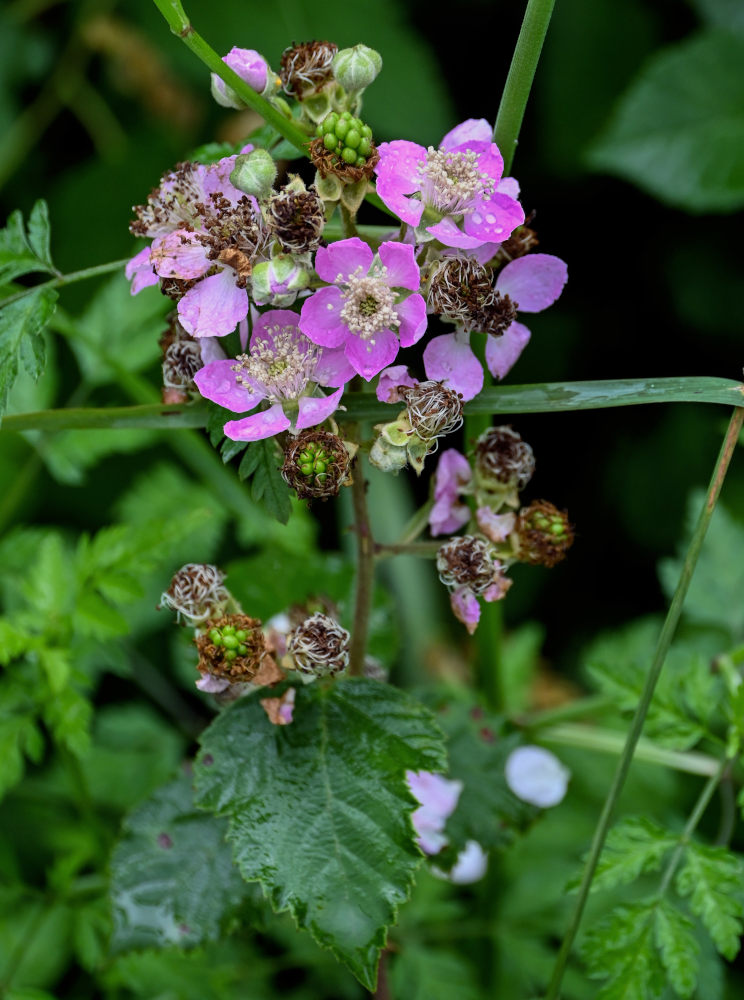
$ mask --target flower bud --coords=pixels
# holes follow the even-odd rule
[[[315,187],[306,188],[302,180],[297,176],[280,191],[274,194],[266,209],[266,221],[270,232],[286,253],[302,254],[314,252],[320,244],[325,223],[325,213],[323,201]]]
[[[200,655],[198,670],[211,686],[203,689],[210,690],[215,686],[215,679],[226,680],[231,684],[250,683],[260,685],[275,683],[284,676],[270,655],[260,621],[243,614],[235,614],[207,620],[194,640]]]
[[[264,57],[254,50],[234,47],[222,60],[257,93],[262,94],[271,87],[273,81],[268,65]],[[247,106],[232,88],[227,85],[217,74],[213,73],[211,77],[211,91],[214,98],[221,106],[239,110],[244,110]]]
[[[558,510],[552,503],[542,500],[538,500],[519,511],[513,536],[517,548],[516,557],[519,561],[551,567],[563,560],[574,539],[574,530],[568,519],[567,512]]]
[[[332,63],[333,73],[336,79],[347,92],[352,93],[361,92],[373,82],[382,68],[382,58],[378,52],[362,44],[353,47],[341,50],[335,56]]]
[[[508,425],[489,428],[477,439],[475,447],[475,468],[476,490],[485,494],[492,506],[505,503],[514,506],[518,505],[517,493],[523,489],[531,479],[535,469],[534,453],[530,445],[523,441],[520,435]]]
[[[310,428],[290,439],[285,449],[284,460],[281,472],[284,479],[301,500],[324,499],[338,495],[341,486],[351,484],[350,470],[352,455],[351,447],[335,434]]]
[[[372,465],[384,472],[391,472],[396,474],[407,465],[408,459],[406,447],[393,444],[381,434],[375,440],[369,454],[369,460]]]
[[[298,671],[303,675],[303,679],[308,683],[320,677],[333,677],[347,669],[349,658],[350,634],[328,615],[319,612],[314,614],[294,630],[289,640],[288,649]]]
[[[425,441],[429,441],[453,432],[461,427],[463,422],[463,406],[462,395],[444,386],[443,382],[424,381],[413,387],[404,387],[399,390],[400,395],[406,403],[408,419],[417,436]]]
[[[477,536],[466,535],[451,539],[438,550],[436,564],[441,582],[450,587],[467,587],[475,594],[485,592],[493,582],[495,572],[501,567],[493,560],[491,547],[485,539]]]
[[[525,745],[518,747],[509,754],[505,764],[505,777],[508,787],[518,798],[540,808],[548,808],[560,804],[566,793],[570,772],[550,751],[538,746]]]
[[[258,306],[268,304],[280,308],[287,307],[295,301],[298,292],[308,286],[310,279],[309,272],[296,261],[292,256],[280,254],[267,261],[257,264],[252,270],[252,283],[253,299]]]
[[[255,196],[258,200],[264,200],[270,196],[277,173],[275,162],[268,151],[261,149],[256,149],[249,153],[238,155],[235,159],[235,163],[230,176],[230,183],[244,193]]]
[[[196,624],[204,621],[210,617],[220,613],[231,597],[223,584],[225,576],[216,566],[208,564],[186,564],[173,575],[169,588],[160,596],[161,605],[175,611],[180,621],[181,615],[191,624]]]

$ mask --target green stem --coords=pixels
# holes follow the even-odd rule
[[[174,33],[209,69],[223,80],[239,97],[243,102],[257,112],[303,155],[307,156],[310,137],[297,125],[286,117],[268,101],[257,93],[228,66],[217,53],[193,28],[179,0],[153,0]]]
[[[567,746],[620,756],[626,748],[626,737],[623,733],[610,731],[603,728],[577,724],[552,725],[540,730],[537,736],[539,742],[552,745]],[[717,758],[702,753],[673,751],[658,745],[647,739],[640,738],[635,748],[634,759],[656,764],[683,772],[706,776],[716,773],[718,766]]]
[[[411,555],[418,556],[422,558],[435,558],[442,543],[439,541],[426,541],[424,542],[411,542],[407,543],[403,542],[387,544],[379,543],[375,544],[374,551],[376,558],[381,559],[397,555]]]
[[[731,758],[724,758],[718,765],[716,769],[704,786],[693,809],[665,870],[662,879],[659,889],[659,897],[663,896],[669,886],[681,859],[683,853],[709,804],[716,789],[731,763]]]
[[[0,300],[0,308],[20,299],[40,288],[58,288],[96,277],[121,269],[128,263],[128,258],[94,266],[64,275],[60,275],[43,283],[24,289]]]
[[[496,712],[503,711],[505,696],[503,677],[503,611],[501,602],[492,603],[482,602],[481,615],[476,634],[477,644],[477,660],[475,667],[478,690],[482,692],[489,708]]]
[[[494,130],[494,139],[504,159],[504,174],[509,175],[527,102],[554,6],[555,0],[529,0],[510,66],[496,118]]]
[[[615,708],[613,700],[603,695],[592,695],[583,697],[561,705],[514,718],[514,723],[525,730],[532,731],[541,729],[568,720],[601,714],[611,711]]]
[[[357,563],[354,617],[352,626],[349,673],[353,676],[362,676],[366,654],[370,615],[373,595],[375,562],[374,558],[375,546],[370,524],[366,496],[367,485],[365,481],[362,455],[358,455],[351,491],[354,515],[354,531],[356,539]]]
[[[733,413],[712,476],[705,501],[685,557],[677,586],[659,636],[653,658],[633,721],[612,783],[599,819],[585,867],[574,912],[557,957],[555,968],[544,1000],[557,1000],[566,966],[583,914],[590,890],[591,884],[612,819],[614,809],[625,782],[656,686],[681,615],[684,602],[703,543],[744,419],[744,408],[738,406]]]
[[[73,429],[150,429],[161,430],[203,427],[206,421],[206,409],[200,405],[147,403],[142,405],[96,408],[92,407],[78,408],[65,408],[4,416],[1,430],[17,432],[32,430],[43,431],[61,431]]]

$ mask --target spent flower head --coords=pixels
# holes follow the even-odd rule
[[[291,634],[288,644],[288,651],[297,669],[303,676],[303,680],[308,683],[319,678],[336,676],[346,670],[349,664],[350,634],[331,617],[318,611],[300,624]]]
[[[160,601],[161,605],[175,611],[179,619],[183,617],[189,624],[198,624],[220,613],[231,598],[229,592],[224,585],[225,575],[218,567],[210,564],[196,564],[190,563],[181,567],[174,575],[168,588],[161,596]]]

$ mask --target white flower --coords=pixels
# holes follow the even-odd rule
[[[505,776],[508,787],[520,799],[541,808],[548,808],[561,802],[566,793],[570,772],[551,752],[539,746],[521,746],[514,750],[507,759],[505,766]]]

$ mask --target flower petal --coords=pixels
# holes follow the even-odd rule
[[[356,372],[368,382],[383,369],[394,361],[399,349],[399,339],[390,329],[384,329],[375,333],[374,337],[366,340],[356,336],[350,336],[345,345],[346,356]]]
[[[311,379],[322,386],[333,387],[343,386],[354,377],[355,371],[346,357],[344,349],[340,348],[325,348],[320,351],[315,370]]]
[[[476,631],[480,616],[480,605],[474,593],[468,587],[461,587],[450,594],[451,607],[455,617],[465,625],[468,633],[472,635]]]
[[[204,337],[199,342],[200,350],[200,354],[203,365],[207,365],[211,362],[219,360],[223,360],[227,357],[225,352],[220,344],[219,338],[209,337]]]
[[[546,808],[557,805],[565,797],[570,773],[554,754],[541,747],[527,745],[518,747],[508,755],[505,765],[505,778],[510,790],[520,799],[541,808]]]
[[[437,381],[444,381],[447,386],[462,394],[464,400],[468,401],[476,396],[483,386],[483,371],[480,363],[473,353],[469,343],[458,339],[458,334],[445,334],[432,339],[425,348],[423,358],[427,378]]]
[[[399,336],[401,346],[408,347],[419,341],[426,331],[427,323],[426,303],[423,297],[417,293],[409,296],[395,306],[399,321]]]
[[[449,151],[460,145],[475,141],[491,143],[493,134],[492,125],[485,119],[475,119],[471,118],[459,124],[445,135],[440,144],[440,149]]]
[[[496,192],[487,199],[482,199],[474,202],[472,211],[466,216],[464,224],[465,232],[472,237],[476,237],[485,242],[502,242],[508,238],[515,228],[524,223],[525,216],[521,204],[507,195]]]
[[[550,254],[534,253],[516,259],[507,264],[499,274],[495,289],[502,294],[507,294],[518,306],[520,312],[539,312],[554,303],[560,295],[567,280],[567,265],[559,258]]]
[[[144,288],[158,284],[159,279],[153,268],[150,258],[151,250],[149,246],[136,254],[126,265],[125,274],[127,280],[131,280],[131,294],[135,295]]]
[[[343,386],[334,393],[326,397],[301,397],[299,401],[299,412],[296,422],[296,429],[300,430],[320,424],[338,408],[344,390]]]
[[[376,390],[378,401],[386,403],[398,403],[402,401],[399,392],[400,387],[414,387],[419,381],[409,374],[407,366],[399,365],[386,368],[381,372]]]
[[[194,337],[215,336],[220,337],[231,333],[237,325],[248,314],[249,302],[246,290],[235,285],[234,272],[226,270],[205,278],[198,282],[178,303],[178,317],[184,329]]]
[[[422,201],[407,196],[419,191],[421,187],[420,165],[426,161],[427,152],[425,148],[415,143],[404,140],[396,140],[381,144],[378,148],[380,159],[375,168],[377,176],[377,193],[386,205],[403,221],[414,226],[418,225],[424,208]]]
[[[490,372],[496,377],[500,379],[504,378],[516,362],[529,341],[531,335],[528,328],[517,322],[513,322],[507,329],[501,337],[488,337],[486,342],[485,355],[486,362]]]
[[[235,362],[229,359],[211,361],[195,373],[194,380],[202,396],[223,407],[237,413],[244,413],[254,408],[265,397],[259,390],[251,391],[237,382],[235,372],[231,369]]]
[[[504,194],[516,200],[519,198],[520,192],[520,185],[516,178],[510,177],[503,177],[498,183],[495,190],[499,193]]]
[[[477,841],[468,840],[464,848],[458,855],[455,863],[451,870],[444,877],[453,884],[460,885],[471,884],[482,879],[488,869],[488,855]],[[433,874],[438,874],[435,868]]]
[[[326,287],[318,290],[304,301],[299,320],[299,327],[302,333],[314,343],[326,347],[340,347],[350,335],[348,328],[342,323],[340,316],[344,303],[341,292],[337,287]]]
[[[453,534],[466,524],[470,518],[470,510],[466,505],[453,502],[452,498],[445,496],[435,502],[430,510],[428,519],[430,534],[434,537],[446,534]]]
[[[226,436],[232,440],[251,441],[268,438],[288,429],[291,425],[282,408],[281,403],[276,403],[268,409],[236,421],[230,421],[225,424],[223,429]]]
[[[403,288],[413,291],[418,291],[420,284],[420,271],[415,259],[415,250],[413,245],[396,242],[385,242],[380,245],[379,256],[382,263],[387,270],[384,280],[389,287]]]
[[[478,237],[470,235],[466,235],[455,223],[451,218],[446,218],[432,226],[426,227],[427,231],[446,246],[455,247],[463,249],[473,249],[479,247],[483,244],[484,240]]]
[[[254,323],[250,339],[250,347],[251,351],[255,349],[257,341],[262,341],[267,343],[270,350],[275,350],[275,332],[278,327],[281,332],[289,330],[290,334],[294,330],[296,340],[306,345],[307,343],[304,339],[299,327],[299,317],[296,312],[286,309],[270,309],[258,316]]]
[[[213,262],[207,256],[206,248],[197,240],[194,234],[186,230],[177,230],[154,240],[151,250],[151,262],[156,272],[162,277],[173,277],[185,280],[191,280],[203,276],[213,266]]]
[[[373,261],[373,253],[369,246],[356,236],[330,244],[328,247],[319,247],[315,259],[315,269],[321,279],[330,283],[335,283],[341,274],[341,281],[346,282],[349,274],[353,273],[361,267],[361,273],[366,275]]]

